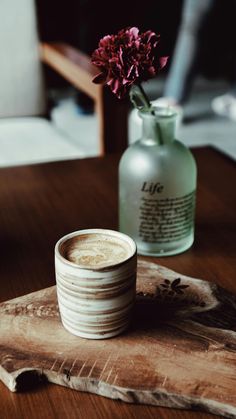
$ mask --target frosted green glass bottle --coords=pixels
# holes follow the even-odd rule
[[[175,126],[177,114],[167,108],[154,108],[153,112],[140,111],[140,115],[143,121],[143,137],[126,149],[121,159],[119,167],[119,229],[133,238],[137,244],[138,253],[142,255],[164,256],[178,254],[188,249],[194,241],[194,225],[196,178],[196,165],[193,156],[188,148],[183,144],[175,139]]]

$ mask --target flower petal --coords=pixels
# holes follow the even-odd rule
[[[135,26],[119,30],[118,35],[106,35],[100,40],[99,45],[92,55],[92,62],[102,71],[92,80],[96,83],[107,83],[113,92],[118,97],[123,97],[134,83],[138,84],[153,77],[166,65],[167,57],[160,57],[159,48],[159,44],[160,36],[149,30],[143,33],[139,33],[139,29]]]
[[[162,56],[164,57],[160,57],[159,60],[160,69],[162,69],[167,63],[169,57],[167,56]]]
[[[98,84],[105,83],[107,78],[107,75],[103,72],[101,72],[95,76],[92,80],[93,83]]]

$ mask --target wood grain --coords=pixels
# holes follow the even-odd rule
[[[56,287],[52,287],[0,304],[1,337],[0,352],[0,379],[13,391],[25,389],[39,381],[48,381],[77,390],[89,392],[131,403],[141,403],[162,406],[204,410],[230,418],[236,417],[235,371],[236,361],[236,296],[211,283],[187,277],[140,258],[138,265],[137,298],[133,322],[129,330],[116,338],[100,341],[82,339],[69,333],[62,327],[57,304]]]
[[[53,255],[55,242],[68,232],[84,228],[117,228],[117,166],[120,155],[110,155],[103,158],[45,164],[5,169],[0,169],[0,217],[1,227],[0,239],[1,253],[0,276],[0,300],[5,301],[55,284]],[[233,186],[236,182],[235,163],[212,149],[205,148],[194,151],[198,167],[198,178],[196,236],[194,246],[188,251],[178,256],[155,259],[157,262],[185,275],[202,278],[216,283],[231,291],[236,292],[235,273],[236,269],[235,246],[236,238],[236,198]],[[48,385],[23,393],[13,394],[0,382],[0,395],[1,415],[4,419],[33,417],[38,418],[68,418],[88,417],[92,419],[99,418],[128,418],[205,419],[214,417],[210,414],[147,406],[131,405],[93,395],[70,390],[59,386]]]

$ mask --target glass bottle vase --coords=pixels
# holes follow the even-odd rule
[[[129,235],[136,241],[138,254],[153,256],[166,256],[180,253],[188,249],[194,241],[194,224],[196,181],[196,165],[193,155],[187,147],[175,138],[175,127],[177,115],[171,110],[167,108],[154,108],[153,112],[139,111],[143,122],[143,131],[142,138],[127,148],[120,161],[119,168],[119,230]]]

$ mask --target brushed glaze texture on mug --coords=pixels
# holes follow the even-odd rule
[[[127,328],[130,322],[135,299],[136,287],[136,273],[137,261],[136,246],[132,239],[122,234],[111,230],[95,229],[90,229],[72,233],[59,240],[55,249],[55,263],[58,301],[62,322],[65,328],[72,333],[81,337],[93,339],[99,339],[108,338],[119,334]],[[113,253],[107,262],[109,266],[106,266],[104,259],[98,258],[98,267],[95,268],[92,260],[86,258],[82,260],[87,263],[81,266],[65,258],[70,252],[69,247],[76,248],[77,255],[79,250],[76,246],[76,242],[78,235],[90,235],[95,233],[102,240],[107,237],[115,243],[116,239],[118,243],[118,251],[115,250],[115,260]],[[98,245],[104,254],[105,239],[103,245]],[[119,257],[123,250],[124,258]]]

